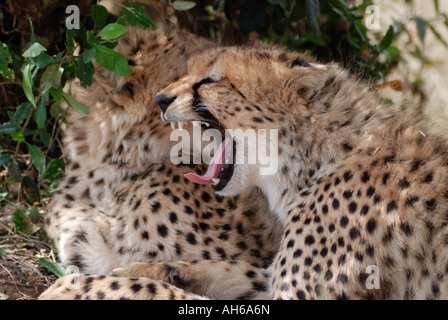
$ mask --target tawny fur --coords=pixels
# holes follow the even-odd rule
[[[236,164],[233,176],[228,185],[217,194],[231,196],[256,186],[260,188],[268,199],[271,210],[283,223],[284,229],[281,245],[274,263],[269,267],[271,296],[276,299],[448,299],[448,184],[448,151],[446,139],[427,133],[417,120],[392,111],[391,107],[383,103],[372,89],[354,78],[335,64],[321,65],[298,53],[286,53],[280,49],[261,46],[252,48],[223,48],[213,49],[189,61],[188,75],[159,92],[167,97],[176,97],[163,114],[166,120],[200,120],[204,110],[209,110],[226,129],[277,129],[279,134],[278,148],[279,156],[278,170],[275,175],[263,176],[259,174],[259,165]],[[369,266],[376,266],[379,273],[379,289],[368,287]],[[241,143],[235,135],[237,152]]]
[[[255,188],[238,196],[225,199],[215,195],[211,187],[194,185],[182,176],[191,170],[200,173],[206,169],[203,165],[173,165],[169,158],[170,149],[175,142],[168,141],[172,130],[169,123],[160,121],[160,110],[155,103],[156,93],[185,74],[187,58],[211,48],[211,43],[182,31],[147,31],[131,28],[120,40],[117,48],[128,60],[131,70],[130,77],[122,77],[97,66],[93,85],[85,89],[74,82],[70,90],[77,99],[90,107],[90,115],[70,114],[64,140],[64,146],[67,163],[65,176],[52,200],[51,207],[46,220],[46,230],[55,243],[62,264],[78,266],[81,273],[104,275],[116,268],[127,267],[131,262],[158,261],[198,261],[202,260],[239,262],[240,268],[260,270],[259,279],[247,278],[246,282],[237,284],[237,288],[223,293],[217,283],[204,283],[188,290],[218,298],[266,298],[267,286],[252,285],[265,278],[264,270],[271,262],[278,247],[280,230],[275,220],[270,218],[267,202],[259,190]],[[129,284],[137,284],[126,278],[119,279],[93,276],[80,275],[81,288],[69,290],[65,284],[68,278],[62,278],[41,296],[46,299],[112,299],[116,298],[155,299],[171,297],[172,288],[160,281],[143,281],[157,284],[157,294],[146,288],[133,296],[129,295]],[[122,290],[110,289],[110,283],[118,280]],[[200,279],[202,273],[193,275]]]

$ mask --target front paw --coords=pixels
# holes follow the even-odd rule
[[[144,277],[153,279],[157,280],[161,280],[165,281],[169,279],[169,276],[166,271],[170,268],[164,263],[158,262],[133,262],[127,267],[114,269],[109,275],[120,277],[128,277],[135,278]]]
[[[178,262],[174,263],[164,262],[133,262],[128,267],[115,269],[109,274],[113,276],[137,278],[143,277],[166,282],[177,286],[184,287],[188,286],[188,282],[181,274],[180,268],[183,264]]]

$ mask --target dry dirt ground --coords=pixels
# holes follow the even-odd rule
[[[12,207],[0,207],[0,246],[3,250],[0,254],[0,300],[26,300],[35,299],[48,287],[56,280],[56,276],[52,275],[49,271],[38,262],[39,258],[45,257],[54,262],[55,258],[54,254],[49,242],[40,239],[43,234],[43,230],[37,230],[32,236],[21,233],[15,233],[10,218],[14,208]]]

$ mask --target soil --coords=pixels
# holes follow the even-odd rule
[[[44,267],[38,262],[39,258],[45,257],[54,262],[56,261],[53,250],[50,243],[44,239],[44,233],[38,226],[32,235],[14,232],[13,224],[10,221],[10,217],[15,208],[10,208],[0,207],[0,214],[0,300],[34,300],[58,278],[53,275]]]

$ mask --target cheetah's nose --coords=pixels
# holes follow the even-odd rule
[[[156,102],[159,106],[161,109],[163,113],[165,113],[170,104],[178,97],[167,97],[166,95],[162,94],[158,94],[156,97]]]

